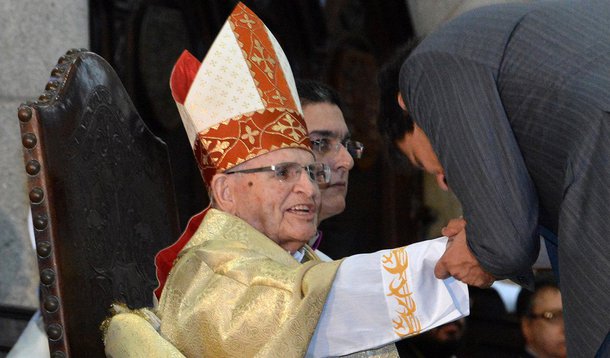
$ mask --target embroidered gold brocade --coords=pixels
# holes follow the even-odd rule
[[[152,358],[156,357],[171,358],[184,358],[184,355],[179,351],[170,343],[161,337],[150,322],[140,314],[136,312],[124,312],[113,316],[106,328],[105,337],[104,339],[106,356],[110,358]]]
[[[409,281],[407,275],[407,270],[409,265],[407,251],[403,248],[398,248],[390,251],[387,255],[383,255],[382,259],[383,267],[387,272],[394,276],[387,289],[387,296],[393,297],[398,302],[399,308],[396,313],[396,317],[392,320],[394,331],[399,337],[406,337],[420,333],[421,329],[421,323],[415,313],[417,309],[416,303],[413,299],[409,286]]]
[[[161,334],[188,357],[301,357],[305,354],[340,262],[322,263],[310,249],[305,250],[307,262],[300,264],[279,246],[243,221],[229,214],[211,209],[195,234],[180,254],[161,297],[158,313],[161,319]]]

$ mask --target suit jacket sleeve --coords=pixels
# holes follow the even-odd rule
[[[428,136],[445,170],[447,182],[462,204],[467,226],[467,239],[471,249],[483,267],[498,278],[510,278],[522,284],[531,282],[531,266],[540,250],[537,232],[538,202],[535,189],[529,175],[501,101],[496,82],[496,71],[488,66],[448,54],[435,52],[425,52],[415,55],[407,61],[401,72],[401,91],[406,99],[415,121]]]

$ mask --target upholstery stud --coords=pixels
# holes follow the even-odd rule
[[[38,204],[42,202],[44,198],[44,191],[39,187],[35,187],[30,191],[29,196],[30,202],[34,204]]]
[[[19,108],[18,112],[18,116],[21,122],[27,122],[31,119],[32,115],[32,111],[30,107],[26,106],[23,106]]]
[[[50,81],[46,84],[45,89],[46,90],[56,90],[58,87],[58,82],[56,81]]]
[[[34,133],[26,133],[26,134],[22,136],[22,143],[25,148],[30,149],[34,148],[35,147],[37,143],[37,139]]]
[[[57,76],[61,75],[64,71],[64,69],[60,67],[54,67],[52,71],[51,70],[51,75],[53,76]]]
[[[49,241],[43,241],[38,243],[37,244],[37,248],[36,246],[37,253],[40,258],[45,258],[49,257],[52,251],[52,247]]]
[[[54,270],[47,268],[42,271],[40,275],[41,282],[45,285],[49,286],[55,282],[55,274]]]
[[[47,334],[50,340],[55,341],[56,341],[62,338],[63,334],[63,330],[61,325],[56,323],[52,323],[54,324],[50,324],[47,328]]]
[[[59,299],[55,296],[49,296],[45,299],[44,303],[44,307],[47,312],[52,313],[56,312],[58,310],[59,306]]]
[[[26,172],[30,175],[35,175],[39,173],[40,169],[40,163],[36,160],[31,160],[27,163],[26,168]]]
[[[46,102],[50,101],[51,97],[52,96],[48,93],[42,93],[44,94],[40,95],[39,100],[40,101],[44,103],[45,102]]]
[[[34,227],[38,230],[45,230],[48,224],[48,219],[46,215],[42,214],[39,214],[35,216],[33,221]]]

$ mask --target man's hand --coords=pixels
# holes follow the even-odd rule
[[[435,268],[435,277],[442,279],[452,276],[466,284],[483,288],[487,288],[491,286],[496,279],[481,267],[478,261],[467,246],[465,226],[466,226],[466,221],[462,219],[452,219],[442,231],[442,234],[449,237],[445,252],[438,261]]]
[[[462,217],[454,219],[451,219],[447,225],[447,226],[443,227],[441,231],[441,234],[450,238],[456,235],[462,231],[465,231],[466,223],[466,222]]]

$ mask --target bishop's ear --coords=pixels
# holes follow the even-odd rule
[[[213,201],[218,209],[232,214],[236,214],[235,188],[236,182],[228,175],[220,173],[213,176],[210,187],[212,194]]]

